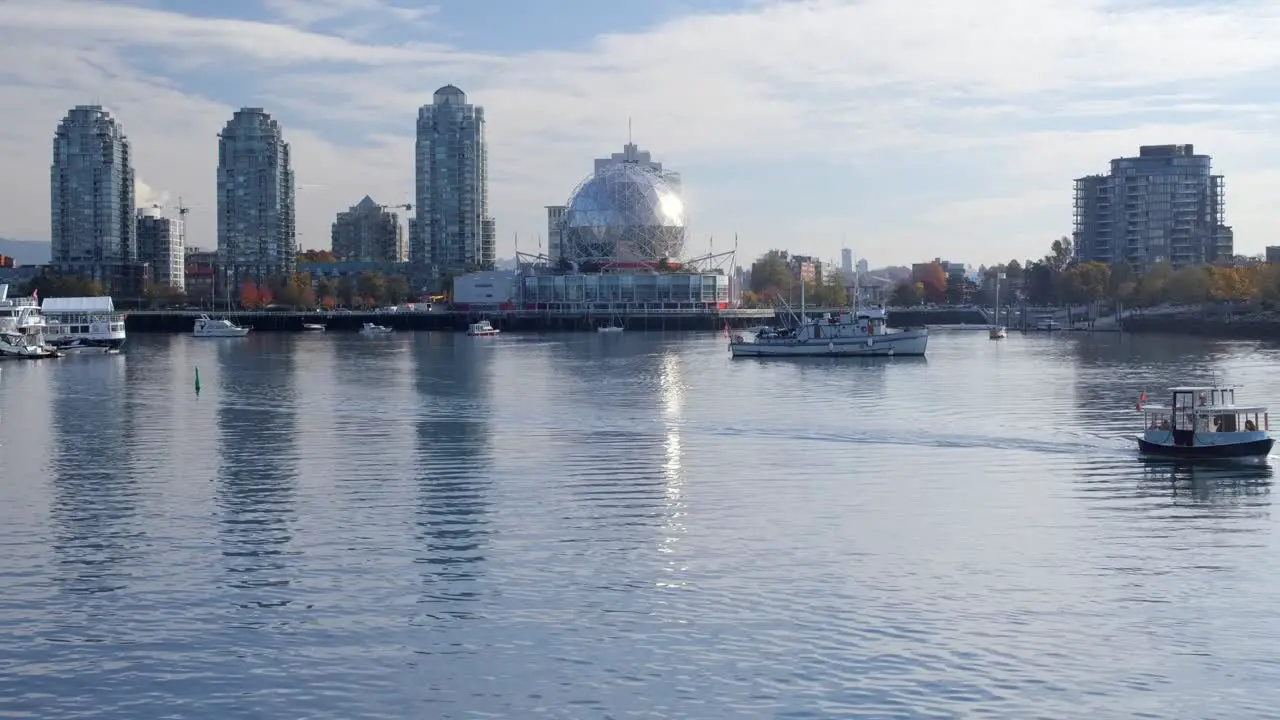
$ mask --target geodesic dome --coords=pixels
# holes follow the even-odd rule
[[[575,263],[620,261],[625,262],[656,262],[664,258],[678,258],[683,248],[686,224],[684,205],[677,191],[660,172],[641,164],[624,162],[608,166],[585,179],[575,190],[567,204],[562,231],[562,252],[565,258]]]

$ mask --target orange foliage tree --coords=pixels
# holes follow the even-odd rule
[[[261,293],[257,285],[251,281],[245,281],[240,288],[240,304],[243,309],[252,309],[261,306]]]
[[[332,311],[336,307],[337,303],[333,297],[326,296],[322,299],[321,303],[324,309],[328,311]]]
[[[1210,267],[1209,271],[1210,277],[1210,297],[1216,301],[1245,301],[1250,299],[1258,293],[1259,287],[1259,273],[1257,268],[1247,267]]]
[[[918,279],[923,291],[925,298],[932,302],[939,303],[946,300],[947,280],[946,273],[938,262],[929,263]]]

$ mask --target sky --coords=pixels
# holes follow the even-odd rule
[[[1280,3],[1267,0],[655,0],[625,3],[564,0],[0,0],[0,237],[49,239],[49,170],[54,129],[72,105],[101,104],[118,119],[132,143],[140,202],[188,205],[188,244],[215,247],[216,134],[239,106],[263,107],[282,123],[296,169],[299,245],[327,249],[332,218],[367,195],[386,205],[412,202],[415,112],[441,86],[454,83],[487,112],[491,211],[498,228],[500,257],[535,251],[546,234],[545,205],[563,204],[597,157],[620,151],[628,136],[682,176],[690,226],[685,255],[731,249],[737,236],[740,264],[773,247],[835,259],[846,246],[875,266],[933,259],[982,264],[1043,256],[1052,240],[1072,231],[1072,178],[1105,171],[1111,158],[1136,154],[1141,144],[1194,143],[1226,178],[1226,211],[1240,253],[1254,253],[1273,243],[1272,209],[1280,192],[1280,75]]]

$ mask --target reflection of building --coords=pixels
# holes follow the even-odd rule
[[[182,220],[165,217],[159,209],[154,207],[137,209],[137,227],[138,261],[150,265],[151,282],[158,285],[165,285],[180,289],[185,288],[184,266],[186,258],[184,250],[184,224]]]
[[[138,447],[156,448],[156,438],[138,438],[134,412],[130,412],[130,391],[138,387],[155,387],[136,375],[148,374],[148,381],[161,382],[167,363],[144,367],[124,362],[87,363],[74,373],[60,373],[50,378],[49,401],[52,458],[42,472],[49,480],[51,495],[49,519],[56,540],[50,544],[57,559],[51,566],[65,575],[58,584],[65,593],[87,594],[117,590],[128,585],[136,570],[144,531],[137,517],[141,503],[138,486],[140,470],[130,465]]]
[[[1075,179],[1073,243],[1076,257],[1083,261],[1128,262],[1139,274],[1159,262],[1169,262],[1175,267],[1230,260],[1233,254],[1233,231],[1225,225],[1223,176],[1211,174],[1211,156],[1195,154],[1192,144],[1178,145],[1140,146],[1138,157],[1113,159],[1108,175],[1091,175]]]
[[[331,230],[331,247],[333,255],[340,261],[383,262],[403,262],[407,255],[404,233],[397,214],[383,208],[366,195],[358,204],[337,216]]]
[[[648,153],[639,151],[635,144],[627,143],[623,152],[608,159],[596,159],[594,173],[578,185],[566,206],[560,230],[561,253],[569,262],[619,266],[654,266],[663,259],[678,258],[683,251],[686,225],[685,209],[680,196],[680,180],[677,174],[663,171],[660,163],[652,162]]]
[[[288,602],[274,589],[289,582],[289,544],[293,536],[289,526],[294,514],[295,482],[298,475],[298,396],[295,377],[296,363],[294,351],[260,346],[253,352],[236,351],[227,346],[217,348],[219,386],[215,389],[218,467],[215,500],[220,519],[220,535],[232,603],[246,607],[259,607]]]
[[[492,446],[492,355],[476,343],[469,343],[449,334],[432,334],[411,345],[414,385],[422,411],[417,412],[414,472],[418,495],[416,563],[423,574],[424,590],[433,606],[428,613],[461,611],[479,589],[473,583],[485,564],[485,539],[490,533],[488,486],[494,458]]]
[[[466,93],[449,84],[435,92],[432,103],[420,108],[417,122],[415,174],[417,219],[415,233],[410,239],[409,258],[415,265],[433,267],[438,272],[471,269],[491,269],[496,259],[495,222],[488,215],[488,179],[484,108],[468,103]]]
[[[284,141],[280,124],[261,108],[242,108],[228,121],[219,137],[217,177],[217,235],[219,252],[237,286],[246,279],[261,282],[274,275],[293,272],[296,263],[295,188],[289,144]]]
[[[116,120],[99,105],[74,107],[60,123],[54,137],[51,171],[51,264],[61,271],[91,278],[110,288],[129,272],[118,269],[136,260],[135,190],[130,144]]]

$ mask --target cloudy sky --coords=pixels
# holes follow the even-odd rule
[[[1280,2],[1240,0],[654,0],[621,3],[576,0],[0,0],[0,236],[48,240],[51,134],[69,107],[102,103],[120,120],[133,144],[137,176],[161,201],[181,197],[191,209],[189,243],[213,247],[216,134],[237,106],[263,106],[283,123],[297,169],[300,245],[327,248],[331,218],[367,193],[386,204],[411,202],[415,111],[441,84],[454,83],[487,109],[491,174],[490,208],[498,223],[500,256],[534,248],[545,227],[545,205],[562,203],[596,158],[621,149],[631,117],[635,141],[683,176],[691,219],[690,249],[728,249],[736,232],[744,256],[778,246],[834,258],[844,242],[875,265],[939,257],[976,264],[1042,255],[1052,238],[1071,232],[1071,178],[1105,170],[1109,158],[1136,153],[1139,144],[1194,143],[1227,178],[1227,214],[1241,253],[1276,244],[1272,211],[1280,186],[1276,69],[1280,61]]]

